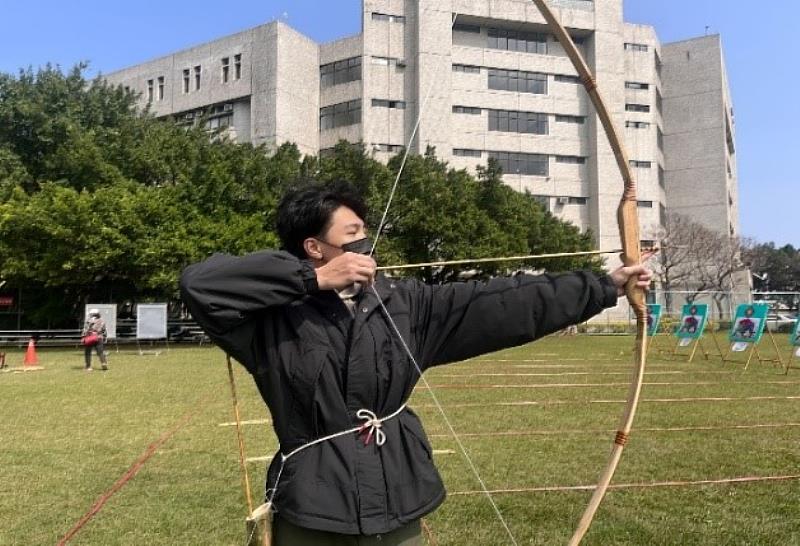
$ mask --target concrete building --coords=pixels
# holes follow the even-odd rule
[[[210,128],[227,127],[230,135],[238,141],[276,146],[287,141],[295,142],[304,154],[317,154],[319,149],[318,114],[319,106],[319,45],[284,24],[274,23],[258,27],[106,75],[110,83],[119,84],[140,94],[140,107],[147,107],[158,117],[173,116],[178,123],[196,123],[202,119]]]
[[[556,215],[594,233],[599,249],[619,246],[616,213],[622,184],[610,147],[574,69],[534,4],[526,0],[363,0],[362,34],[319,45],[278,21],[107,75],[107,79],[140,92],[142,105],[149,104],[157,116],[170,116],[189,124],[201,118],[213,127],[226,126],[239,141],[276,145],[286,141],[296,142],[303,154],[323,153],[341,139],[364,142],[378,159],[385,160],[408,144],[419,120],[411,151],[422,152],[430,145],[454,167],[473,170],[494,156],[504,168],[506,184],[534,195]],[[639,188],[639,204],[644,234],[657,231],[668,208],[691,215],[714,229],[739,234],[733,117],[719,37],[711,36],[662,46],[652,27],[625,23],[622,0],[551,0],[559,17],[578,43],[628,145]]]
[[[734,116],[730,90],[728,84],[720,37],[715,35],[667,44],[663,48],[664,100],[664,139],[667,199],[670,210],[693,218],[711,229],[728,232],[732,236],[739,236],[738,189]]]

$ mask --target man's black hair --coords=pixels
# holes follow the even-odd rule
[[[366,221],[367,213],[367,206],[361,197],[350,184],[342,182],[324,184],[316,182],[288,191],[282,198],[277,210],[276,227],[282,248],[301,259],[307,258],[302,242],[307,238],[321,236],[329,229],[333,213],[341,206],[349,207],[361,220]]]

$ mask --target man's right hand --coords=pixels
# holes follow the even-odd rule
[[[322,290],[341,290],[350,286],[357,282],[364,284],[372,284],[375,275],[377,264],[373,258],[364,255],[347,252],[332,259],[324,265],[316,269],[318,288]]]

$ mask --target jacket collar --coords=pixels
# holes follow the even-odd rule
[[[375,290],[371,287],[366,287],[362,293],[356,300],[355,316],[365,318],[378,308],[380,301],[387,302],[395,290],[396,286],[394,281],[385,277],[381,274],[376,278],[374,286]]]

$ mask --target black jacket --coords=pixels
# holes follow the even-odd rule
[[[395,412],[410,396],[419,376],[379,307],[376,295],[369,289],[359,297],[353,318],[335,291],[318,291],[313,266],[284,252],[264,251],[240,257],[218,254],[183,271],[180,293],[192,314],[213,340],[248,369],[271,413],[282,451],[286,453],[312,440],[360,425],[356,412],[365,407],[381,418]],[[584,320],[617,303],[616,290],[610,280],[584,271],[560,275],[520,276],[429,287],[415,280],[376,279],[376,289],[422,369],[525,343]],[[286,520],[303,527],[346,534],[387,533],[434,510],[444,499],[446,493],[433,461],[430,445],[417,416],[408,408],[397,417],[383,423],[387,442],[379,448],[374,441],[366,445],[355,433],[313,446],[287,461],[275,498],[275,507]],[[280,457],[275,457],[268,473],[268,485],[274,484]]]

